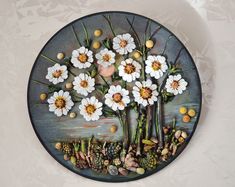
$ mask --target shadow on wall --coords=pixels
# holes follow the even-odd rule
[[[155,20],[167,27],[170,30],[184,43],[187,49],[188,49],[194,60],[198,69],[201,81],[202,86],[203,98],[203,102],[200,121],[199,125],[203,123],[210,110],[215,85],[214,81],[215,75],[215,66],[216,64],[213,52],[213,46],[212,41],[209,30],[206,23],[195,9],[187,2],[183,0],[171,1],[173,0],[149,0],[147,4],[146,1],[141,1],[137,0],[127,1],[120,0],[115,6],[109,6],[109,0],[96,0],[89,4],[90,8],[91,7],[89,12],[81,12],[85,15],[99,11],[118,10],[132,12],[146,16]],[[94,11],[92,11],[92,7],[94,7]],[[125,1],[125,7],[123,5]]]

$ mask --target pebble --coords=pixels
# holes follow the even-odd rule
[[[128,175],[128,171],[125,169],[121,167],[118,169],[118,170],[120,174],[124,176]]]
[[[194,117],[196,115],[196,111],[193,109],[189,109],[188,114],[190,117]]]
[[[109,174],[113,176],[118,175],[118,170],[116,166],[110,165],[109,164],[108,169]]]
[[[189,115],[184,115],[182,119],[182,121],[186,123],[190,122],[190,118],[191,119]]]
[[[47,96],[47,94],[45,93],[41,93],[40,96],[40,100],[42,101],[46,100]]]
[[[186,139],[188,135],[187,134],[187,133],[183,131],[181,134],[181,136],[185,139]]]
[[[73,88],[73,84],[70,82],[69,82],[65,84],[65,88],[68,89],[72,89]]]
[[[175,133],[175,138],[178,139],[181,135],[182,131],[181,130],[177,130]]]
[[[161,155],[167,155],[169,151],[168,150],[167,148],[164,148],[161,153]]]
[[[70,112],[69,117],[72,118],[76,118],[77,114],[74,112]]]
[[[55,147],[57,150],[61,150],[62,146],[63,145],[59,142],[58,141],[55,145]]]
[[[145,173],[145,169],[143,168],[137,168],[136,171],[136,173],[141,174],[141,175]]]
[[[145,44],[147,48],[152,48],[154,46],[154,42],[151,40],[147,40]]]
[[[65,57],[64,53],[61,52],[57,54],[57,59],[61,60]]]

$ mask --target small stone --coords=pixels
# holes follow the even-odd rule
[[[103,162],[104,166],[108,166],[109,164],[109,160],[104,160],[104,164]]]
[[[177,130],[175,133],[175,138],[178,139],[181,135],[182,131],[181,130]]]
[[[179,108],[179,113],[182,114],[186,114],[187,112],[187,108],[183,106]]]
[[[113,176],[118,175],[118,170],[116,166],[110,165],[109,164],[108,169],[109,174]]]
[[[133,57],[136,59],[140,58],[141,54],[140,56],[140,52],[136,51],[133,53]]]
[[[64,160],[68,161],[70,158],[66,153],[64,156]]]
[[[181,136],[185,139],[186,139],[188,135],[187,134],[187,133],[183,131],[181,134]]]
[[[74,112],[70,112],[69,117],[72,118],[76,118],[77,114]]]
[[[40,100],[42,101],[46,100],[47,96],[47,94],[45,93],[41,93],[40,96]]]
[[[61,60],[65,57],[64,53],[61,52],[57,54],[57,59]]]
[[[69,90],[73,88],[73,84],[70,82],[69,82],[65,84],[65,88]]]
[[[182,119],[183,122],[186,123],[190,122],[190,118],[191,119],[189,115],[184,115]]]
[[[94,41],[92,47],[95,49],[99,49],[101,45],[99,41]]]
[[[128,171],[125,169],[121,167],[119,168],[118,169],[119,173],[124,176],[127,176],[128,175]]]
[[[138,171],[137,170],[137,168],[135,167],[127,167],[128,170],[134,172]]]
[[[117,126],[116,125],[112,125],[110,128],[110,132],[113,133],[115,133],[117,130]]]
[[[102,30],[100,29],[96,29],[94,32],[94,36],[98,37],[102,35]]]
[[[55,145],[55,147],[57,150],[61,150],[62,146],[63,145],[59,142],[58,141]]]
[[[168,152],[168,148],[164,148],[161,153],[161,155],[167,155],[169,151]]]
[[[150,140],[156,144],[158,144],[158,139],[154,137],[150,137],[152,138]]]
[[[136,174],[137,173],[141,175],[145,173],[145,169],[143,168],[137,168],[136,170]]]
[[[147,40],[145,44],[147,48],[152,48],[154,46],[154,42],[151,40]]]
[[[190,117],[194,117],[196,115],[196,111],[193,109],[189,109],[188,114]]]

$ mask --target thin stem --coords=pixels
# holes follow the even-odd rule
[[[104,19],[107,21],[113,35],[113,36],[117,36],[116,35],[115,33],[112,25],[110,16],[106,17],[107,16],[103,15]]]
[[[46,56],[42,54],[40,56],[49,61],[55,64],[56,63],[60,63],[56,61],[51,58]]]
[[[81,23],[83,28],[86,40],[87,47],[89,47],[89,38],[87,29],[83,22]]]
[[[71,25],[73,33],[78,43],[78,47],[81,47],[82,46],[80,41],[79,40],[79,39],[76,32],[75,31],[74,27],[75,26]]]
[[[47,86],[49,86],[49,84],[36,80],[32,80],[33,82]]]
[[[126,18],[126,19],[130,26],[137,40],[139,47],[140,49],[141,43],[140,39],[132,24],[128,18]]]
[[[78,76],[70,70],[68,68],[68,72],[74,76],[74,77]]]
[[[131,25],[133,25],[135,20],[135,16],[133,16],[132,20]],[[130,25],[129,32],[131,31],[131,27]]]
[[[158,32],[162,27],[160,25],[152,34],[149,38],[150,39],[152,39]]]
[[[100,76],[107,86],[110,86],[108,82],[107,82],[103,76],[98,73],[99,77]]]
[[[163,50],[161,54],[164,55],[165,51],[167,47],[167,45],[171,38],[174,37],[171,33],[168,37],[168,39],[167,39]]]
[[[179,58],[181,53],[185,48],[183,47],[182,46],[178,53],[173,63],[173,64],[177,64],[176,63]]]

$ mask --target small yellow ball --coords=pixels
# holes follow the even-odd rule
[[[102,30],[100,29],[96,29],[94,32],[94,36],[98,37],[102,35]]]
[[[179,113],[182,114],[186,114],[187,112],[187,108],[182,106],[182,107],[179,108]]]
[[[196,111],[193,109],[189,109],[188,114],[190,117],[194,117],[196,115]]]
[[[57,150],[61,150],[62,146],[63,145],[59,142],[58,141],[55,145],[55,147]]]
[[[134,58],[136,59],[140,58],[140,53],[137,51],[136,50],[133,54]]]
[[[74,112],[71,112],[69,115],[70,118],[74,118],[78,115]]]
[[[113,133],[115,133],[117,130],[117,126],[116,125],[112,125],[110,128],[110,132]]]
[[[61,60],[65,57],[64,53],[61,52],[57,54],[57,59]]]
[[[154,46],[154,42],[151,40],[147,40],[145,44],[147,48],[152,48]]]
[[[42,101],[46,100],[47,96],[47,94],[46,93],[42,93],[41,95],[40,93],[40,100]]]
[[[191,119],[189,115],[184,115],[182,119],[183,122],[186,123],[190,122]]]
[[[68,89],[72,89],[73,88],[73,84],[70,82],[69,82],[65,84],[65,88]]]
[[[94,41],[93,45],[91,46],[95,49],[99,49],[101,45],[99,41]]]

